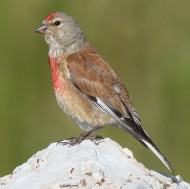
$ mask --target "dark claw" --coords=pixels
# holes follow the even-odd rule
[[[56,142],[58,143],[56,145],[62,144],[60,145],[66,145],[70,143],[69,141],[74,139],[76,137],[72,137],[70,138],[69,138],[63,141],[64,140],[60,140]]]
[[[95,145],[99,145],[100,143],[104,142],[104,138],[102,136],[98,135],[97,136],[93,136],[91,137],[91,141],[93,141]]]

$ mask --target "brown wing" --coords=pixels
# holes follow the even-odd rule
[[[116,82],[117,84],[117,77],[115,73],[113,71],[108,64],[107,64],[98,56],[96,52],[92,49],[91,51],[85,51],[85,50],[79,53],[71,54],[67,59],[68,65],[67,65],[70,72],[72,78],[80,88],[83,91],[87,94],[101,98],[105,98],[113,96],[114,94],[112,87]]]
[[[116,90],[115,90],[114,86],[118,88],[121,92],[123,100],[124,98],[125,103],[130,103],[129,97],[124,85],[123,84],[119,79],[116,74],[112,69],[96,52],[93,48],[87,48],[89,49],[84,48],[84,50],[80,52],[70,55],[67,59],[68,67],[70,74],[71,77],[73,81],[80,89],[82,91],[86,94],[94,97],[99,98],[106,100],[109,105],[109,106],[113,107],[122,113],[126,112],[125,108],[120,100],[116,94]],[[126,116],[128,116],[127,113]]]

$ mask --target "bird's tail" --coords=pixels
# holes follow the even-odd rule
[[[150,149],[163,163],[172,173],[174,176],[174,170],[169,162],[163,154],[158,148],[152,141],[146,132],[143,128],[141,124],[140,120],[137,113],[136,112],[134,108],[131,110],[133,110],[131,116],[132,119],[124,118],[123,120],[125,121],[120,125],[122,125],[121,128],[128,131],[131,135],[132,135],[146,147]]]
[[[143,126],[136,125],[136,123],[134,122],[130,122],[127,120],[125,120],[125,122],[124,124],[120,124],[120,128],[127,131],[128,132],[133,136],[142,144],[146,147],[150,149],[163,163],[172,173],[174,176],[175,174],[175,172],[173,168],[169,162],[163,154],[158,148],[152,141],[142,127]],[[127,125],[125,123],[128,122]],[[134,126],[131,127],[131,125],[132,125]],[[130,126],[128,126],[129,124]]]
[[[174,176],[175,174],[175,172],[173,168],[170,163],[166,158],[157,147],[151,140],[149,141],[142,139],[142,142],[156,155],[163,163],[173,174]]]

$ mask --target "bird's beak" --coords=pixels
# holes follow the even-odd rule
[[[35,32],[44,34],[47,29],[47,25],[43,24],[42,25],[38,27],[35,31]]]

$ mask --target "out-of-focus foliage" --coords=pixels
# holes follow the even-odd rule
[[[54,95],[51,83],[51,76],[47,57],[48,49],[42,36],[33,32],[39,26],[44,17],[50,13],[57,11],[64,11],[71,15],[79,22],[88,40],[95,46],[97,50],[112,66],[126,84],[135,106],[148,133],[174,166],[177,174],[188,180],[190,176],[189,170],[190,164],[190,143],[189,139],[190,129],[189,125],[190,101],[190,1],[186,0],[182,1],[172,0],[161,1],[107,0],[61,0],[57,1],[49,0],[40,0],[26,1],[22,0],[12,1],[1,0],[0,5],[1,16],[0,55],[1,60],[0,65],[0,144],[1,153],[0,158],[0,176],[11,173],[14,168],[24,162],[32,155],[52,142],[79,135],[81,131],[58,107]],[[103,136],[112,138],[122,145],[130,148],[134,153],[137,159],[152,169],[168,173],[166,169],[154,155],[126,133],[113,127],[107,127],[97,133]]]

